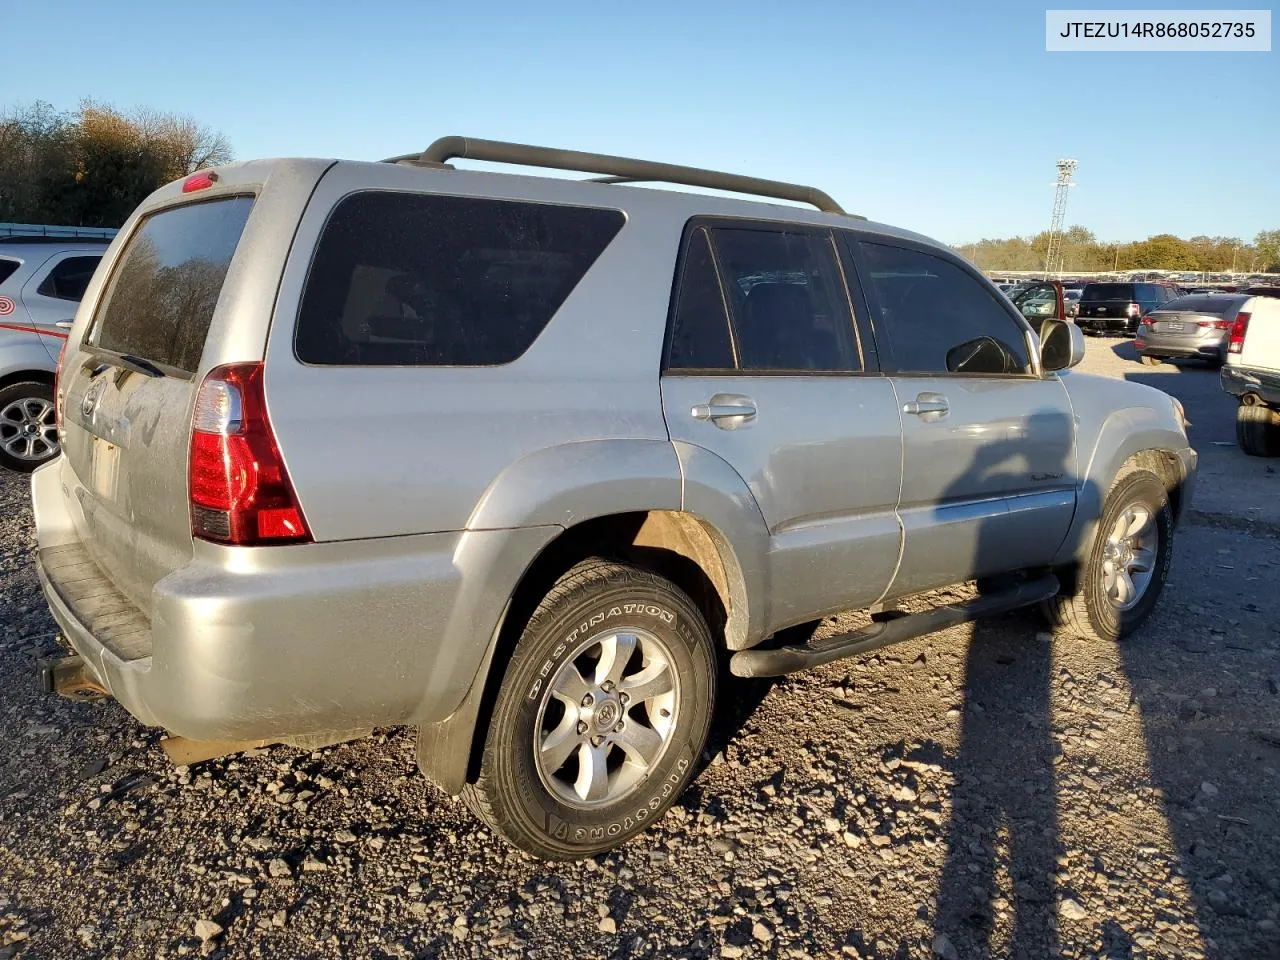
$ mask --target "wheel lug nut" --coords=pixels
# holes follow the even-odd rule
[[[588,729],[588,725],[583,721],[578,721],[576,728],[577,734],[582,735],[586,733]]]
[[[614,732],[620,732],[623,730],[624,724],[622,721],[619,721],[617,725],[614,728]]]
[[[588,692],[582,699],[581,703],[583,707],[589,707],[593,705],[594,701],[594,697]]]
[[[613,691],[614,685],[612,681],[606,680],[602,685],[602,689],[605,693],[609,693]]]
[[[630,700],[629,695],[624,692],[619,694],[619,699],[620,703],[625,704]]]

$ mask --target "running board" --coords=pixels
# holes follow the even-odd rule
[[[840,659],[863,654],[885,646],[908,640],[980,618],[1031,605],[1057,595],[1061,589],[1057,576],[1046,574],[1006,590],[978,597],[970,601],[938,607],[924,612],[875,623],[849,633],[824,639],[815,643],[768,649],[753,648],[735,653],[730,660],[730,672],[736,676],[749,678],[779,676],[822,665]]]

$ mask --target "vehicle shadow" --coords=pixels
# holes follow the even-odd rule
[[[1074,952],[1084,942],[1101,957],[1131,957],[1137,944],[1149,955],[1163,955],[1198,937],[1212,956],[1279,956],[1272,936],[1264,946],[1248,915],[1248,900],[1280,894],[1280,884],[1267,869],[1255,869],[1253,857],[1274,858],[1275,841],[1249,835],[1250,825],[1266,818],[1267,798],[1238,790],[1230,816],[1215,816],[1206,799],[1240,781],[1239,772],[1277,752],[1228,729],[1262,724],[1226,703],[1211,707],[1191,699],[1205,675],[1183,651],[1231,656],[1231,632],[1216,639],[1182,627],[1187,604],[1214,603],[1218,590],[1198,566],[1193,579],[1164,592],[1147,624],[1117,646],[1091,655],[1086,647],[1062,652],[1058,644],[1103,644],[1051,634],[1034,608],[975,623],[965,656],[962,712],[957,750],[949,765],[954,783],[933,927],[936,953],[964,957],[1038,958]],[[1105,738],[1126,723],[1138,722],[1148,781],[1130,784],[1103,742],[1082,735],[1059,741],[1064,708],[1076,728],[1097,723]],[[1128,896],[1182,926],[1181,938],[1161,940],[1133,911],[1098,911],[1097,892],[1073,886],[1105,873],[1112,890],[1131,884],[1135,869],[1144,877]],[[1013,441],[986,446],[955,489],[970,489],[986,475],[1028,471],[1024,444]],[[981,591],[998,590],[1002,583],[980,579],[1011,548],[1008,529],[990,521],[976,535],[971,572]],[[1273,600],[1256,595],[1240,615],[1257,621],[1233,641],[1248,657],[1265,655]],[[1107,824],[1141,832],[1152,845],[1143,866],[1116,860],[1128,846],[1109,833]],[[1087,662],[1118,659],[1118,667],[1073,677],[1062,664],[1079,662],[1082,653]],[[1079,706],[1080,688],[1106,687],[1121,700]],[[1078,581],[1081,567],[1073,560],[1055,571],[1067,586]],[[1077,454],[1061,450],[1063,472],[1075,477]],[[1045,418],[1060,414],[1035,414],[1026,418],[1028,430]],[[1190,738],[1184,725],[1193,721],[1205,727]],[[1189,664],[1185,675],[1170,667],[1170,659]],[[1072,848],[1067,851],[1063,825],[1069,827]],[[1085,486],[1084,498],[1100,492]],[[1177,689],[1184,677],[1190,693]]]
[[[951,764],[954,785],[946,841],[946,857],[938,887],[934,933],[946,938],[960,957],[1039,958],[1058,954],[1054,880],[1060,848],[1057,793],[1054,764],[1056,746],[1051,729],[1053,645],[1037,639],[1046,629],[1032,609],[974,623],[965,658],[961,726],[957,752]],[[1015,438],[985,445],[952,489],[959,491],[982,489],[1001,476],[1005,489],[1013,477],[1031,474],[1025,439]],[[977,530],[968,579],[977,580],[979,592],[997,591],[1010,585],[1007,578],[983,579],[1006,562],[1012,536],[1025,535],[997,516]],[[1076,472],[1072,425],[1061,411],[1044,411],[1017,418],[1023,437],[1053,438],[1055,471],[1066,483]],[[1071,511],[1043,518],[1062,541]],[[1046,461],[1042,450],[1037,469]]]

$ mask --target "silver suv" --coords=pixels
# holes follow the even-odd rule
[[[1065,631],[1111,640],[1132,631],[1150,613],[1166,577],[1175,519],[1188,503],[1196,462],[1177,402],[1150,387],[1068,373],[1085,349],[1074,325],[1048,321],[1042,343],[1004,296],[946,246],[851,215],[813,188],[613,157],[447,137],[422,153],[382,163],[276,160],[217,168],[156,191],[129,220],[91,283],[66,347],[58,391],[63,456],[33,475],[41,580],[54,615],[79,655],[49,670],[50,688],[113,694],[138,720],[202,741],[334,742],[385,724],[418,727],[420,768],[515,845],[544,858],[579,858],[619,844],[660,816],[698,771],[724,665],[740,677],[786,674],[1002,610],[1039,603]],[[964,581],[978,581],[971,598],[808,644],[783,628]],[[455,157],[583,170],[606,183],[457,170],[444,162]],[[618,185],[620,180],[659,180],[810,203],[819,209]]]
[[[57,455],[53,387],[55,363],[85,289],[107,246],[105,241],[38,237],[0,237],[0,466],[26,473]]]

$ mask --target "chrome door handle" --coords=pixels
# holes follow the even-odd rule
[[[949,403],[944,395],[928,392],[917,394],[916,399],[905,403],[902,410],[906,414],[919,416],[936,415],[933,419],[938,419],[950,412]]]
[[[691,415],[695,420],[708,421],[722,428],[732,429],[749,422],[755,418],[757,413],[754,401],[747,397],[735,395],[717,394],[706,403],[694,405],[691,409]]]
[[[54,323],[54,326],[62,330],[70,330],[74,324],[74,320],[59,320]]]

